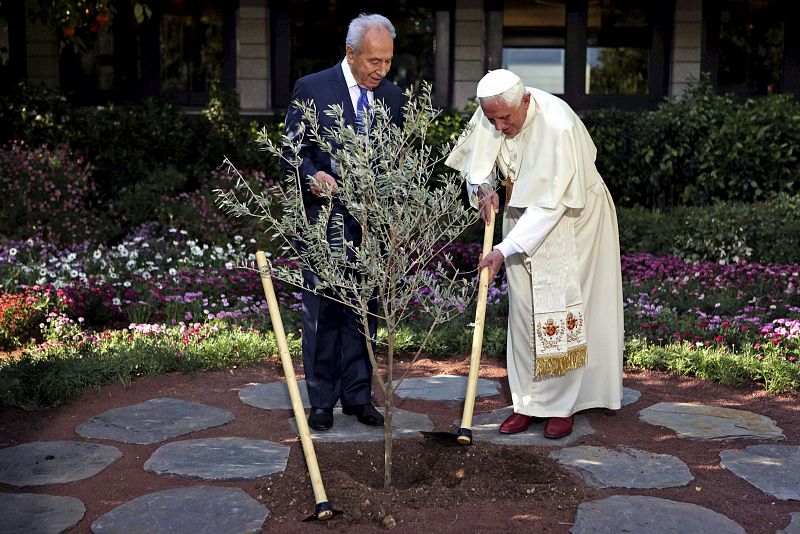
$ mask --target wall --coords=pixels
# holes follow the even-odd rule
[[[54,34],[54,29],[45,26],[40,22],[31,20],[31,17],[26,16],[26,61],[27,81],[32,84],[42,84],[54,88],[59,85],[59,70],[58,63],[59,53],[57,40]],[[38,8],[38,2],[34,0],[25,0],[25,6],[26,14]]]
[[[236,85],[240,98],[241,112],[248,114],[265,114],[271,106],[270,84],[269,31],[270,26],[268,5],[262,0],[240,0],[237,24],[237,78]]]
[[[673,96],[680,95],[686,88],[689,77],[699,77],[701,70],[702,32],[702,0],[675,0],[675,10],[674,29],[672,49],[672,63],[670,69],[670,83],[669,94]]]
[[[483,0],[463,0],[458,2],[455,10],[453,87],[452,106],[459,109],[464,106],[470,98],[474,97],[477,83],[485,73],[484,58],[486,56],[484,43],[485,35],[484,4]]]

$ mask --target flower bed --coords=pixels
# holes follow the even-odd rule
[[[69,376],[95,372],[94,378],[72,380],[76,390],[59,385],[49,388],[72,392],[106,379],[128,380],[140,374],[244,364],[276,353],[263,347],[264,334],[271,330],[258,274],[251,268],[257,243],[240,237],[227,244],[206,243],[184,231],[147,224],[114,245],[85,242],[61,249],[34,239],[10,242],[0,252],[0,341],[5,349],[23,348],[26,369],[38,369],[44,362],[71,361],[89,356],[106,364],[87,366]],[[687,263],[676,258],[636,254],[622,256],[626,338],[626,359],[629,364],[666,369],[732,383],[757,380],[773,391],[800,388],[800,265]],[[503,357],[505,345],[507,286],[504,281],[491,286],[483,355]],[[464,319],[444,326],[432,336],[427,349],[432,356],[443,357],[469,352],[474,305],[464,310]],[[478,248],[475,244],[450,244],[441,256],[444,263],[474,277]],[[287,331],[299,339],[300,291],[278,283],[277,290]],[[398,335],[398,351],[416,351],[424,325],[412,323]],[[22,396],[55,402],[61,395],[39,393]],[[0,365],[0,375],[16,364],[9,359]],[[124,359],[124,365],[108,363],[111,356]],[[292,356],[299,357],[299,343],[292,344]],[[95,371],[101,367],[118,370],[117,374]],[[37,370],[29,379],[44,373]]]

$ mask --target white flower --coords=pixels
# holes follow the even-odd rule
[[[131,282],[127,280],[123,282],[123,286],[125,287],[129,287],[131,286]]]
[[[97,260],[101,258],[102,254],[103,253],[99,250],[101,249],[96,249],[93,254],[94,259]]]
[[[168,272],[170,274],[168,275],[175,276],[177,274],[177,270],[174,268],[170,268]]]
[[[73,269],[71,270],[70,271],[70,277],[73,278],[77,278],[79,273],[78,272],[77,270]]]
[[[12,248],[9,249],[9,254],[11,257],[15,257],[18,251],[17,250],[17,249],[12,247]]]
[[[112,299],[112,303],[117,306],[118,306],[121,304],[121,300],[118,298],[116,297]]]

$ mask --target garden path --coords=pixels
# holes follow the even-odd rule
[[[436,532],[462,531],[463,526],[447,526],[435,517],[454,513],[479,531],[616,532],[800,532],[800,418],[795,397],[772,397],[773,410],[758,411],[770,405],[764,394],[650,372],[626,372],[624,406],[620,411],[590,410],[577,416],[574,434],[561,440],[544,440],[540,423],[521,435],[503,436],[496,430],[510,411],[500,362],[484,363],[473,424],[476,446],[434,453],[447,470],[472,453],[477,464],[526,451],[515,470],[530,471],[531,461],[553,478],[548,484],[528,484],[524,491],[544,505],[560,502],[557,510],[510,514],[515,505],[485,495],[452,503],[439,500],[435,489],[415,487],[426,495],[428,507],[406,497],[381,500],[380,490],[341,484],[336,457],[382,453],[382,429],[362,426],[336,409],[334,431],[313,433],[329,498],[346,512],[323,527],[351,531],[392,527],[401,532],[423,527]],[[158,377],[136,381],[127,391],[112,385],[65,407],[29,414],[28,419],[13,410],[0,413],[0,429],[8,436],[0,441],[0,532],[58,532],[72,528],[77,532],[207,532],[300,531],[310,526],[293,521],[299,512],[313,509],[312,495],[307,484],[287,391],[274,364],[255,369]],[[445,362],[425,361],[419,374],[405,382],[398,392],[395,425],[398,461],[407,445],[418,458],[430,453],[418,431],[454,428],[467,384],[461,368]],[[480,474],[476,471],[461,476],[465,481]],[[481,467],[491,475],[492,464]],[[191,434],[193,439],[172,439]]]

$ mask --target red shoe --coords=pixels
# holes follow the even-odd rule
[[[515,434],[527,430],[532,421],[532,417],[514,412],[500,425],[499,432],[503,434]]]
[[[544,437],[552,439],[557,439],[565,437],[571,434],[573,428],[574,416],[570,416],[565,418],[561,417],[552,417],[548,419],[544,432]]]

